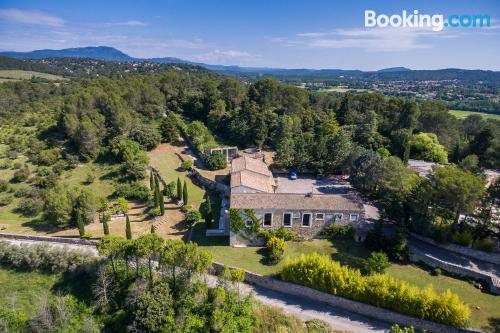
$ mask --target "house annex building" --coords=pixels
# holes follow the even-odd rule
[[[336,179],[321,179],[302,177],[296,180],[291,180],[283,176],[273,176],[267,165],[263,160],[243,155],[232,160],[231,169],[230,198],[230,208],[239,209],[245,219],[244,209],[252,209],[260,220],[263,229],[276,229],[283,227],[294,231],[300,238],[311,238],[319,236],[324,227],[332,224],[341,225],[352,224],[357,231],[355,238],[358,241],[364,240],[365,231],[364,214],[364,206],[353,189],[347,183],[343,183]],[[231,244],[236,245],[246,242],[237,235],[231,234]],[[248,218],[247,223],[253,223]]]

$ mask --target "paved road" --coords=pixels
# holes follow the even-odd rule
[[[334,329],[351,332],[360,333],[371,333],[376,332],[380,333],[389,331],[390,325],[386,323],[368,318],[361,315],[335,308],[326,304],[311,301],[307,299],[286,294],[247,284],[242,283],[240,286],[240,291],[246,294],[253,293],[256,299],[265,304],[283,309],[285,313],[298,317],[305,321],[312,319],[319,319],[324,321],[331,325]],[[33,244],[46,243],[51,246],[60,247],[66,246],[71,249],[85,249],[90,250],[97,255],[97,251],[95,247],[82,245],[72,245],[48,242],[2,239],[1,240],[5,240],[15,244]],[[205,278],[207,283],[212,286],[216,285],[217,278],[208,274]]]

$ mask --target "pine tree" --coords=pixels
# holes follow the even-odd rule
[[[152,169],[150,172],[150,188],[151,192],[153,190],[154,180],[155,174],[154,176]]]
[[[182,184],[180,179],[178,176],[177,183],[177,199],[180,200],[182,199]]]
[[[77,225],[79,232],[80,237],[83,237],[85,234],[84,222],[83,221],[82,214],[78,212],[77,215]]]
[[[109,227],[107,219],[104,219],[103,222],[104,235],[109,235]]]
[[[132,238],[132,234],[130,222],[128,214],[126,216],[126,239],[127,239],[131,240]]]
[[[188,192],[187,185],[186,181],[184,181],[184,185],[182,194],[183,204],[186,205],[188,204]]]
[[[164,215],[165,211],[164,201],[164,197],[162,193],[160,193],[159,196],[159,204],[161,215]]]

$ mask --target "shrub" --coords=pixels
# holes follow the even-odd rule
[[[181,164],[181,166],[180,168],[185,171],[190,170],[193,166],[193,161],[189,159],[184,160]]]
[[[431,270],[431,275],[436,276],[438,276],[442,274],[442,272],[440,268],[435,268]]]
[[[172,199],[175,198],[176,183],[173,181],[172,181],[164,187],[163,192],[164,195]]]
[[[0,192],[7,192],[9,188],[9,185],[7,181],[3,179],[0,179]]]
[[[9,194],[3,193],[4,194],[0,194],[0,206],[6,206],[13,202],[13,196]]]
[[[282,258],[284,253],[285,247],[285,242],[283,239],[276,237],[271,237],[266,243],[267,251],[267,255],[268,263],[271,264],[277,264]]]
[[[199,211],[193,210],[191,210],[187,212],[185,219],[185,221],[189,229],[191,229],[198,223],[201,218],[201,215]]]
[[[471,247],[473,243],[474,237],[473,233],[468,228],[460,232],[454,233],[451,236],[451,241],[460,245],[467,247]]]
[[[13,176],[11,180],[11,182],[17,183],[26,181],[29,177],[30,175],[30,171],[27,165],[24,165],[24,166],[16,171]]]
[[[375,273],[379,274],[384,273],[386,269],[390,267],[390,263],[388,258],[386,254],[382,252],[372,252],[364,261],[364,267],[367,273],[371,274],[375,274]]]
[[[223,169],[226,167],[227,163],[226,158],[222,153],[218,152],[213,152],[205,158],[204,163],[207,168],[211,170],[218,170]]]
[[[285,241],[291,241],[296,240],[297,236],[295,232],[291,230],[288,230],[282,226],[282,227],[272,230],[264,231],[260,234],[264,237],[266,243],[270,238],[275,237],[282,239]]]
[[[148,211],[147,215],[149,218],[158,217],[156,216],[161,216],[161,212],[160,207],[155,207],[157,208],[153,208]]]
[[[466,327],[470,313],[467,305],[460,301],[457,295],[452,293],[448,290],[437,295],[431,287],[421,289],[404,281],[398,280],[387,274],[379,275],[362,276],[359,270],[344,266],[337,262],[333,261],[327,256],[314,253],[307,256],[302,256],[287,263],[281,271],[281,279],[321,290],[332,294],[363,302],[405,314],[458,327]]]
[[[38,198],[26,197],[28,198],[22,198],[19,202],[17,209],[22,215],[27,216],[35,216],[42,212],[43,208],[43,200],[42,200]]]
[[[488,237],[483,239],[477,240],[474,242],[473,247],[480,250],[489,252],[493,252],[495,250],[496,246],[495,241],[490,237]]]
[[[51,272],[61,272],[72,271],[83,264],[92,264],[96,259],[90,251],[70,250],[66,247],[51,247],[45,244],[25,245],[14,245],[5,241],[0,241],[0,263],[6,265],[16,268],[46,271]]]
[[[128,200],[137,200],[141,202],[147,202],[150,197],[150,192],[148,188],[141,182],[133,182],[131,183],[124,183],[120,184],[116,187],[115,194],[116,196],[124,198]]]
[[[400,327],[399,325],[395,324],[396,325],[392,325],[390,329],[390,333],[416,333],[415,328],[411,326],[412,327]]]
[[[307,320],[306,323],[307,331],[310,333],[334,333],[337,331],[335,331],[325,322],[321,320],[317,319]]]
[[[326,227],[321,231],[321,235],[330,237],[347,238],[351,238],[354,236],[355,232],[354,228],[350,225],[340,225],[342,226],[334,225],[330,225]]]

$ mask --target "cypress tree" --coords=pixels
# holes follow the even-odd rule
[[[163,197],[161,192],[160,189],[158,178],[155,178],[155,195],[156,193],[155,199],[156,201],[155,206],[157,207],[161,207],[161,203],[162,197]]]
[[[211,226],[213,217],[212,207],[210,198],[207,194],[206,203],[205,221],[208,226]]]
[[[164,201],[164,197],[162,193],[160,193],[159,196],[159,204],[161,215],[164,215],[165,211]]]
[[[152,169],[150,172],[150,189],[152,192],[153,188],[154,180],[153,178],[156,176],[153,173]]]
[[[184,205],[187,205],[188,203],[188,192],[187,185],[186,181],[184,181],[184,185],[182,195],[182,197]]]
[[[154,179],[154,184],[155,188],[159,191],[157,192],[160,192],[160,189],[159,180],[157,176],[155,176]]]
[[[151,225],[150,232],[152,234],[156,233],[155,232],[155,230],[154,225]]]
[[[182,184],[180,179],[178,176],[177,183],[177,199],[180,200],[182,199]]]
[[[126,239],[127,239],[131,240],[132,238],[132,234],[130,222],[128,214],[126,216]]]
[[[77,215],[77,225],[79,232],[80,237],[83,237],[85,234],[84,224],[83,219],[81,213],[78,212]]]
[[[104,218],[103,223],[104,235],[109,235],[109,227],[108,223],[107,218]]]

